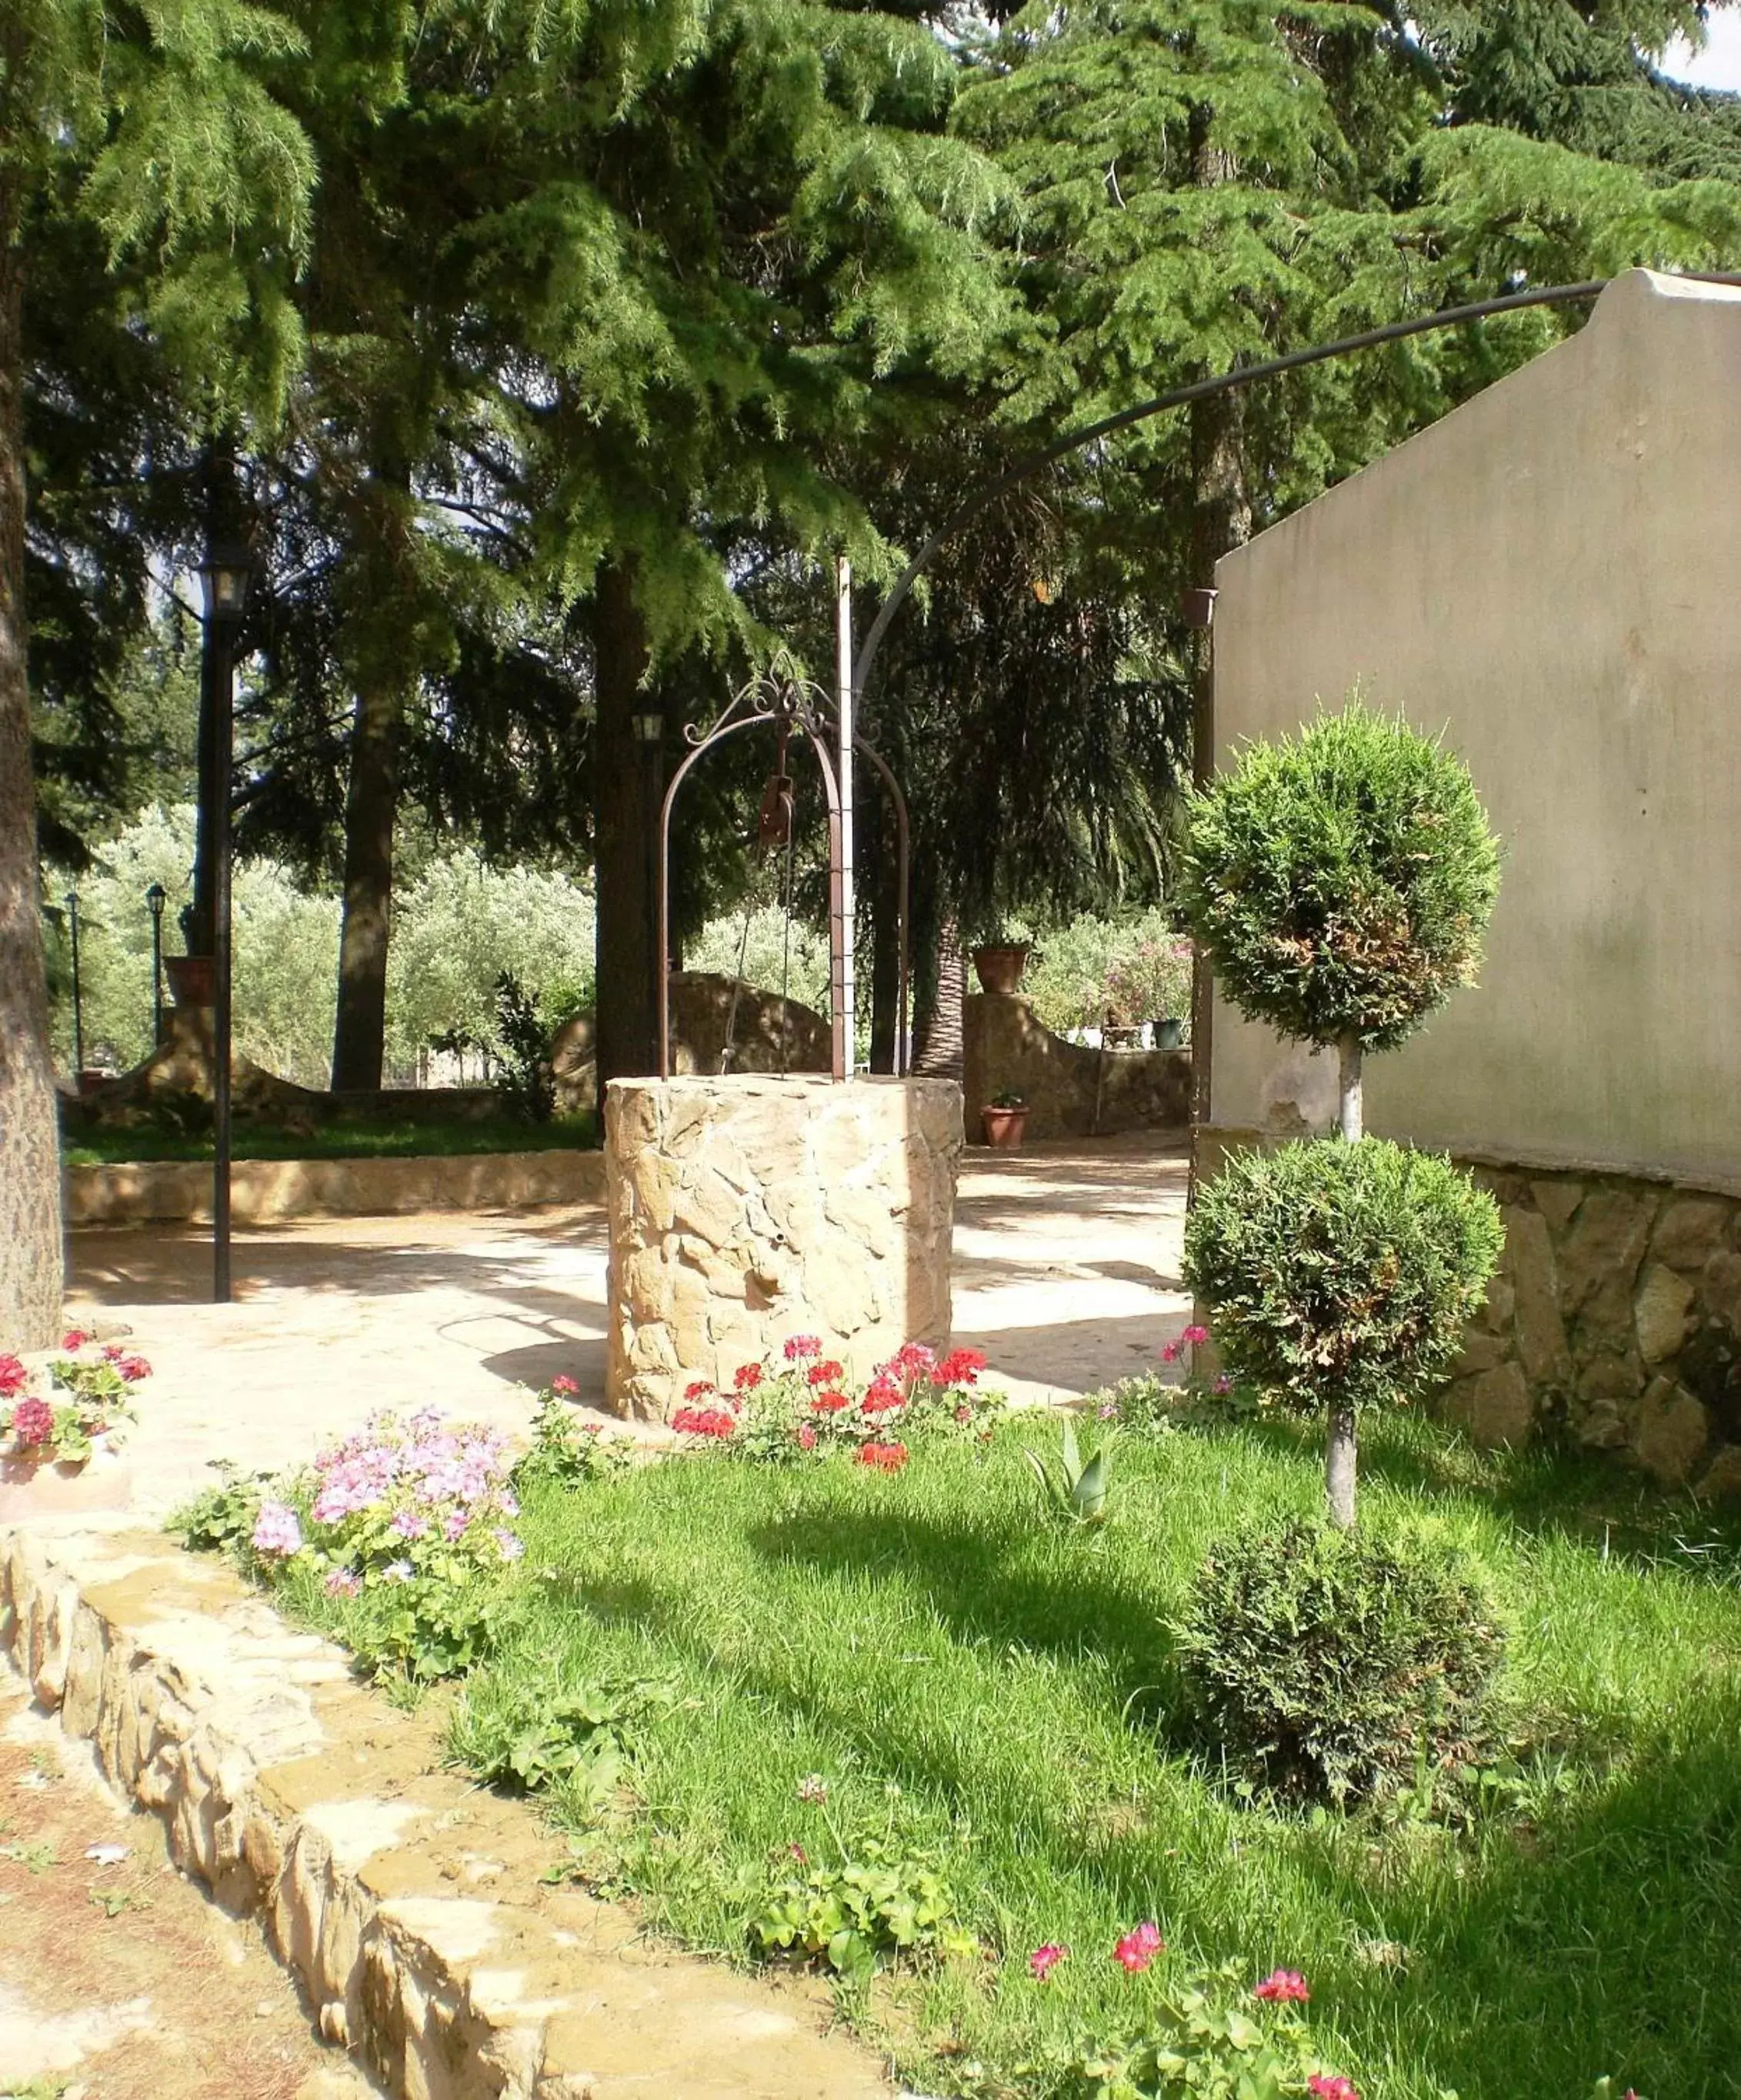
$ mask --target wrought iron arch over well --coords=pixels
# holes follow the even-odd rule
[[[808,742],[816,757],[826,801],[829,847],[831,1075],[836,1082],[848,1078],[852,1066],[845,920],[846,880],[840,779],[835,748],[839,740],[839,708],[822,690],[802,675],[793,660],[782,650],[768,669],[747,681],[709,727],[686,726],[685,738],[692,747],[672,774],[660,807],[657,876],[659,1076],[671,1077],[669,876],[671,825],[676,799],[688,774],[708,751],[742,730],[769,727],[786,738],[795,731]],[[898,1076],[907,1068],[910,975],[909,950],[910,827],[906,799],[892,770],[867,740],[855,733],[849,742],[882,780],[893,809],[897,827],[897,1007],[893,1069]]]

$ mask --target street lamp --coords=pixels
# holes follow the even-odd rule
[[[204,615],[203,639],[214,707],[211,827],[213,856],[213,950],[215,993],[213,1037],[214,1132],[213,1215],[214,1301],[224,1304],[231,1299],[231,810],[233,757],[233,655],[236,629],[245,611],[250,571],[249,553],[245,543],[213,536],[200,571]]]
[[[84,1061],[82,1003],[82,986],[77,898],[75,890],[69,890],[62,900],[68,915],[70,939],[73,977],[74,1044],[73,1074],[75,1091],[82,1091]]]
[[[153,1047],[161,1047],[163,1039],[162,960],[162,924],[168,895],[162,884],[153,881],[148,888],[144,895],[152,920]]]

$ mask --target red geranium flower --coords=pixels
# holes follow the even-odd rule
[[[1029,1967],[1037,1980],[1044,1982],[1056,1966],[1068,1957],[1069,1950],[1066,1945],[1053,1943],[1048,1943],[1033,1949],[1029,1957]]]
[[[869,1387],[862,1403],[863,1411],[867,1414],[875,1414],[905,1405],[906,1396],[900,1386],[884,1375],[879,1374]]]
[[[90,1338],[85,1331],[75,1329],[70,1329],[63,1335],[61,1346],[64,1350],[76,1351],[84,1347]]]
[[[1113,1957],[1128,1973],[1135,1974],[1147,1970],[1157,1953],[1164,1950],[1165,1943],[1154,1921],[1144,1921],[1131,1932],[1117,1939]]]
[[[1279,1968],[1254,1988],[1254,1996],[1259,2000],[1273,2002],[1308,2002],[1310,1993],[1305,1980],[1300,1972]]]
[[[759,1363],[747,1363],[739,1366],[734,1375],[734,1388],[741,1393],[755,1390],[762,1381],[763,1371]]]
[[[8,1398],[19,1391],[27,1381],[29,1373],[22,1362],[15,1354],[0,1354],[0,1398]]]
[[[716,1390],[710,1381],[697,1380],[686,1386],[684,1396],[685,1402],[694,1403]]]
[[[824,1386],[834,1384],[844,1376],[844,1366],[838,1361],[826,1360],[811,1365],[806,1374],[809,1383],[813,1386]]]
[[[722,1408],[700,1408],[684,1407],[677,1410],[672,1418],[672,1427],[680,1433],[723,1440],[734,1435],[736,1425],[735,1418],[728,1410]]]
[[[567,1374],[559,1374],[551,1379],[551,1389],[555,1394],[562,1396],[574,1396],[578,1394],[579,1389],[577,1381]]]
[[[812,1411],[831,1413],[841,1411],[850,1405],[849,1397],[845,1392],[837,1390],[821,1392],[811,1401]]]
[[[937,1363],[934,1374],[934,1382],[941,1385],[972,1384],[976,1382],[979,1373],[986,1367],[987,1359],[982,1351],[972,1348],[960,1348],[951,1352]]]
[[[33,1396],[20,1401],[14,1410],[11,1424],[14,1436],[20,1448],[39,1446],[51,1442],[54,1433],[53,1410],[47,1401]]]
[[[909,1455],[906,1445],[898,1441],[887,1443],[870,1441],[862,1445],[858,1454],[858,1462],[891,1473],[898,1472],[908,1462]]]
[[[141,1356],[122,1356],[116,1363],[115,1367],[119,1376],[129,1383],[137,1383],[152,1375],[152,1368],[148,1361]]]
[[[929,1377],[937,1370],[937,1361],[934,1352],[926,1344],[909,1341],[901,1346],[885,1368],[888,1371],[906,1378]]]

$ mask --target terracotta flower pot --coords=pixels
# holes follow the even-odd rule
[[[215,959],[210,956],[165,956],[164,964],[174,1003],[177,1007],[209,1008],[215,1004],[216,990]]]
[[[1020,1145],[1029,1111],[1027,1107],[995,1107],[988,1105],[981,1109],[981,1120],[986,1145],[997,1149],[1016,1149]]]
[[[13,1453],[0,1458],[0,1524],[44,1515],[121,1511],[130,1506],[133,1476],[130,1462],[99,1436],[89,1459],[74,1462]]]
[[[973,965],[982,990],[990,994],[1008,995],[1016,993],[1020,986],[1029,950],[1027,944],[996,945],[977,946],[971,951]]]

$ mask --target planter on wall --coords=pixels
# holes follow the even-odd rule
[[[1154,1048],[1158,1050],[1179,1050],[1182,1046],[1183,1021],[1182,1017],[1175,1017],[1160,1019],[1155,1022]]]
[[[126,1457],[98,1436],[89,1459],[71,1462],[14,1453],[0,1458],[0,1523],[13,1522],[37,1515],[125,1510],[130,1503],[133,1469]]]
[[[989,944],[976,946],[971,952],[974,968],[982,990],[990,995],[1012,995],[1019,989],[1029,949],[1025,944]]]
[[[185,1008],[209,1008],[214,1005],[216,993],[216,960],[210,956],[165,956],[163,964],[175,1006]]]
[[[1017,1149],[1021,1143],[1029,1111],[1027,1107],[996,1107],[987,1105],[981,1109],[981,1121],[986,1145],[997,1149]]]

